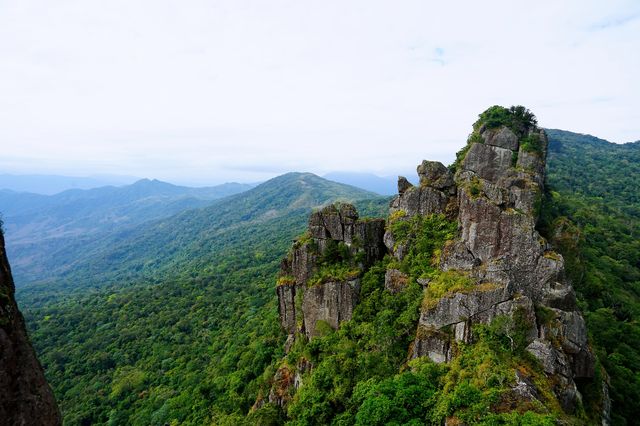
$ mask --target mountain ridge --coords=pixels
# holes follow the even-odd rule
[[[274,377],[275,368],[269,366],[282,358],[284,338],[277,329],[277,308],[273,286],[276,270],[292,239],[304,230],[308,212],[302,211],[263,221],[216,237],[214,246],[205,246],[197,253],[185,252],[160,274],[153,274],[152,264],[148,275],[122,273],[102,288],[84,287],[74,294],[72,285],[58,295],[44,292],[45,288],[19,289],[18,293],[37,348],[69,424],[118,422],[143,424],[179,422],[186,424],[243,424],[252,404]],[[619,233],[634,220],[629,216],[593,216],[599,211],[617,215],[631,198],[610,179],[600,183],[610,191],[608,199],[616,204],[571,198],[571,205],[551,214],[552,222],[566,213],[578,225],[587,253],[598,252],[595,259],[588,257],[577,262],[582,271],[574,285],[583,306],[588,301],[587,321],[590,333],[595,333],[594,346],[611,377],[612,421],[616,425],[638,417],[635,359],[637,355],[638,329],[630,319],[638,317],[638,306],[625,299],[633,292],[638,251],[628,238],[634,231]],[[603,163],[582,162],[589,152],[579,148],[572,159],[573,149],[581,147],[579,138],[564,142],[565,150],[557,150],[559,142],[550,136],[547,177],[551,191],[560,191],[561,202],[573,190],[559,184],[581,166],[588,170],[574,183],[574,187],[597,188],[595,176]],[[606,158],[611,176],[628,175],[633,164],[623,163],[616,151]],[[573,269],[571,238],[567,238],[561,251],[571,278]],[[384,381],[374,389],[382,398],[399,389],[393,382]],[[414,376],[403,376],[402,382],[408,391],[418,378],[426,377],[434,371],[425,370]],[[376,325],[382,333],[393,318],[386,317]],[[387,214],[387,199],[379,199],[378,211]],[[526,415],[517,415],[511,421],[534,422]],[[433,391],[426,387],[415,396],[428,395]],[[256,209],[258,217],[269,209]],[[256,415],[250,415],[249,424],[255,423]],[[381,366],[380,359],[373,358],[374,365]],[[406,358],[406,347],[399,357]],[[602,390],[590,389],[597,395]],[[498,340],[494,346],[506,343]]]
[[[276,287],[281,327],[287,334],[283,357],[269,385],[257,399],[252,415],[259,419],[279,411],[284,421],[301,424],[331,424],[339,420],[348,424],[420,423],[447,424],[507,424],[510,415],[526,414],[532,423],[545,424],[552,420],[574,423],[597,420],[609,423],[610,410],[584,412],[581,404],[593,402],[582,396],[585,382],[603,387],[602,406],[609,407],[606,382],[595,379],[596,361],[571,282],[565,278],[564,260],[536,230],[543,198],[548,141],[533,114],[522,106],[507,108],[493,106],[481,114],[455,164],[449,168],[438,162],[424,160],[417,168],[420,184],[415,186],[399,176],[397,196],[391,201],[388,220],[361,221],[353,205],[329,206],[310,215],[307,232],[296,241],[283,261]],[[391,385],[406,379],[432,391],[406,405],[405,388]],[[379,324],[388,318],[404,318],[404,322],[387,324],[393,329],[381,333]],[[372,368],[368,356],[379,357],[380,367]],[[487,369],[500,376],[488,378]],[[426,369],[432,377],[420,377]],[[376,388],[381,379],[387,387]],[[403,337],[413,334],[413,342]]]
[[[121,269],[154,269],[141,260],[151,257],[164,260],[166,253],[172,253],[173,263],[188,256],[180,253],[203,253],[203,248],[210,245],[223,234],[230,235],[238,227],[254,226],[262,221],[270,221],[289,214],[298,215],[333,200],[347,200],[382,199],[379,195],[350,186],[329,181],[310,173],[291,172],[274,178],[247,191],[224,198],[207,207],[186,210],[169,217],[143,223],[135,227],[124,229],[92,243],[83,243],[74,258],[64,262],[64,266],[49,264],[48,271],[63,281],[72,276],[77,280],[80,275],[87,282],[96,277],[108,276]],[[168,264],[163,268],[172,268]],[[103,247],[110,247],[107,252]]]
[[[0,210],[4,219],[8,250],[12,255],[15,277],[20,286],[26,277],[32,277],[48,269],[52,262],[56,262],[56,253],[62,253],[102,237],[117,230],[129,228],[150,220],[166,217],[189,208],[206,206],[225,196],[249,189],[250,185],[226,184],[217,187],[203,188],[182,187],[155,180],[139,180],[135,184],[119,187],[110,186],[85,190],[73,189],[49,196],[36,194],[7,192],[0,193]]]

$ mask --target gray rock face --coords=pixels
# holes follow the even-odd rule
[[[309,286],[308,284],[331,247],[342,244],[348,252],[349,258],[341,261],[351,263],[354,269],[364,269],[383,257],[387,252],[383,240],[385,229],[384,219],[360,220],[354,207],[348,203],[328,206],[311,214],[309,221],[308,237],[295,243],[289,255],[281,264],[280,283],[276,289],[279,305],[280,322],[284,330],[289,334],[291,343],[298,332],[303,332],[308,339],[316,336],[318,322],[323,321],[335,330],[341,322],[350,319],[358,297],[360,286],[358,278],[343,282],[336,281],[326,282]]]
[[[502,148],[508,149],[512,151],[518,151],[519,147],[519,143],[517,135],[512,131],[508,128],[503,126],[497,129],[490,129],[485,131],[482,135],[485,144]]]
[[[428,326],[419,325],[417,335],[412,347],[410,354],[411,358],[426,356],[435,362],[439,363],[448,362],[452,359],[451,336],[444,332]]]
[[[399,194],[391,203],[390,208],[391,213],[402,210],[410,217],[417,215],[442,214],[446,214],[452,217],[454,216],[456,186],[452,174],[442,163],[429,161],[424,161],[416,168],[420,179],[420,187],[415,187],[408,182],[405,177],[400,177],[398,182]]]
[[[290,265],[283,264],[283,270],[290,270],[292,275],[294,278],[296,283],[304,283],[311,275],[319,254],[312,243],[305,243],[293,247]],[[286,258],[283,262],[288,262]]]
[[[464,160],[463,165],[463,169],[475,173],[475,175],[492,183],[496,183],[501,178],[506,177],[512,164],[513,158],[513,152],[509,149],[484,144],[474,143],[471,147]]]
[[[297,329],[295,302],[296,288],[295,284],[284,284],[276,287],[276,290],[278,298],[279,313],[281,324],[287,333],[291,335],[295,333]]]
[[[454,341],[473,342],[471,327],[474,323],[490,323],[498,316],[519,317],[521,323],[528,324],[527,339],[529,352],[539,359],[547,374],[554,377],[555,392],[565,410],[570,413],[581,399],[573,379],[594,377],[594,357],[588,345],[584,320],[577,310],[574,291],[565,278],[563,258],[552,250],[535,229],[543,187],[547,138],[542,130],[534,129],[520,136],[504,126],[496,129],[481,129],[482,143],[472,143],[455,176],[456,209],[459,224],[460,238],[443,248],[440,264],[441,269],[462,271],[478,283],[478,289],[445,296],[432,306],[422,307],[419,328],[413,347],[413,356],[428,356],[436,362],[449,361],[451,354],[451,346]],[[442,211],[444,193],[426,194],[432,201],[412,200],[411,189],[398,197],[391,207],[421,214],[420,205],[437,205],[432,211]],[[419,167],[427,184],[436,181],[440,168],[426,162]],[[556,317],[550,324],[541,324],[536,315],[535,305],[544,307]],[[524,136],[541,142],[535,150],[520,143]],[[521,385],[523,392],[532,393],[525,386]]]
[[[407,190],[414,186],[404,177],[399,175],[397,185],[399,194],[403,194]]]
[[[14,295],[15,289],[11,272],[5,250],[4,237],[0,230],[0,423],[8,425],[61,425],[61,418],[52,392],[45,379],[43,370],[37,359],[26,332],[23,318],[15,302]]]
[[[449,203],[451,197],[442,191],[429,187],[410,187],[400,196],[391,201],[391,212],[402,210],[406,212],[409,217],[417,215],[426,215],[434,213],[439,214],[446,214]]]
[[[304,331],[308,339],[319,335],[318,322],[322,321],[336,330],[341,322],[350,320],[353,314],[353,310],[357,304],[360,287],[360,281],[356,279],[348,282],[330,282],[315,286],[306,289],[303,297],[302,310],[304,321]]]
[[[455,187],[453,176],[449,170],[441,162],[429,161],[425,160],[417,167],[417,171],[420,181],[420,185],[429,187],[443,191],[448,191]]]

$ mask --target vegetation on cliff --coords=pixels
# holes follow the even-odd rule
[[[246,417],[261,390],[267,389],[282,358],[284,338],[278,324],[273,286],[278,266],[293,237],[303,231],[309,210],[290,210],[272,219],[264,215],[268,210],[281,211],[283,204],[315,197],[286,189],[286,195],[275,190],[267,195],[275,201],[265,206],[262,197],[231,204],[218,212],[208,210],[162,222],[133,233],[122,250],[91,247],[86,256],[93,257],[86,270],[70,271],[65,282],[81,282],[81,293],[60,285],[49,290],[32,286],[19,294],[37,349],[61,406],[67,424],[179,424],[283,422],[283,413],[270,404]],[[489,424],[546,424],[550,416],[533,412],[524,415],[500,413],[476,417],[487,404],[499,410],[511,406],[508,398],[496,397],[504,390],[502,376],[521,369],[541,381],[529,359],[511,341],[513,330],[497,327],[478,330],[480,344],[459,347],[460,359],[446,367],[423,361],[405,363],[409,329],[423,298],[419,286],[412,281],[395,300],[386,295],[380,264],[363,277],[363,300],[354,313],[353,324],[325,334],[311,347],[293,347],[296,353],[307,353],[323,366],[304,396],[321,415],[356,423],[412,422],[422,415],[440,419],[455,412],[462,418]],[[615,425],[632,424],[640,415],[636,402],[640,398],[639,289],[640,144],[614,145],[587,136],[549,130],[548,187],[541,223],[546,235],[564,257],[584,312],[599,360],[611,376],[612,420]],[[357,204],[360,215],[386,215],[387,199]],[[368,353],[352,343],[357,332],[368,338]],[[291,418],[302,419],[313,414],[298,402]],[[219,219],[230,231],[195,225]],[[340,362],[362,365],[352,373],[343,370]],[[100,288],[94,289],[88,278],[99,271]],[[419,413],[403,401],[411,400],[425,409]],[[244,227],[238,211],[249,211]],[[179,250],[185,239],[193,243]],[[555,407],[547,400],[552,418]]]
[[[259,190],[232,197],[221,206],[181,214],[172,219],[146,225],[116,246],[104,246],[92,262],[70,274],[68,280],[78,285],[74,290],[61,284],[22,288],[19,296],[31,329],[31,336],[68,425],[99,424],[162,425],[169,424],[209,424],[218,416],[247,412],[255,400],[260,384],[274,375],[268,366],[282,357],[283,339],[278,324],[273,282],[281,260],[294,237],[303,230],[312,206],[336,199],[356,199],[369,197],[370,193],[335,183],[307,174],[289,174],[268,183]],[[379,197],[355,203],[363,215],[378,216],[387,210],[388,199]],[[93,282],[89,277],[97,267],[104,268]]]
[[[541,226],[548,237],[564,257],[581,305],[599,360],[610,375],[612,408],[612,425],[634,424],[634,419],[640,418],[640,350],[640,217],[640,142],[618,145],[590,136],[549,129],[548,183],[549,190],[545,201]]]
[[[427,358],[419,358],[408,362],[407,351],[415,337],[419,310],[424,297],[423,290],[417,279],[425,276],[425,269],[412,267],[417,263],[414,258],[419,255],[421,262],[430,266],[446,241],[454,236],[456,224],[441,215],[433,215],[405,221],[406,226],[398,226],[405,216],[397,214],[391,218],[389,226],[401,229],[402,244],[409,242],[409,252],[401,263],[410,278],[399,292],[390,292],[385,286],[385,275],[389,267],[398,264],[388,256],[369,269],[363,276],[359,302],[351,320],[341,323],[337,331],[327,326],[320,335],[308,340],[300,335],[279,365],[286,366],[287,375],[300,375],[301,386],[294,392],[290,380],[265,384],[259,400],[266,398],[270,385],[272,394],[286,395],[293,398],[283,409],[274,403],[266,403],[246,418],[236,415],[218,418],[221,424],[266,424],[317,425],[336,424],[353,425],[420,424],[440,424],[447,418],[474,424],[516,424],[527,425],[554,424],[554,420],[564,416],[551,392],[539,398],[545,403],[527,405],[513,395],[511,385],[518,371],[527,371],[541,389],[551,389],[551,384],[525,349],[524,339],[519,337],[523,331],[505,319],[476,329],[478,340],[474,345],[459,345],[455,362],[443,365],[434,363]],[[461,290],[456,285],[462,282],[469,286],[470,280],[450,272],[441,272],[431,265],[427,273],[436,283],[432,297],[446,297],[448,291]],[[514,409],[526,414],[520,418],[513,414]]]

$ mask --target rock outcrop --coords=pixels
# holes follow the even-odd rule
[[[511,334],[518,333],[518,345],[539,360],[564,411],[573,414],[581,399],[575,380],[594,377],[595,358],[588,344],[585,322],[578,309],[573,288],[565,276],[563,259],[536,230],[544,190],[547,138],[528,111],[516,109],[500,111],[512,115],[504,122],[482,119],[477,122],[465,148],[451,169],[438,162],[424,161],[417,167],[420,185],[414,186],[404,177],[398,178],[398,195],[390,202],[390,216],[386,229],[383,221],[361,221],[352,205],[330,206],[311,215],[308,234],[296,241],[288,258],[284,260],[277,290],[281,324],[289,335],[288,346],[298,334],[310,339],[321,333],[320,323],[335,329],[344,321],[349,320],[358,301],[360,272],[388,253],[395,258],[385,275],[385,289],[393,294],[400,292],[413,280],[425,288],[425,301],[421,308],[415,340],[409,349],[410,358],[425,356],[438,363],[451,361],[456,355],[459,343],[474,344],[474,325],[493,323],[497,318],[508,319],[505,332],[514,346]],[[430,272],[415,277],[397,268],[405,258],[415,262],[414,236],[407,229],[433,215],[458,223],[458,233],[429,261]],[[539,402],[541,391],[527,375],[517,370],[508,398]],[[439,288],[438,297],[430,298],[430,288],[437,279],[446,276],[461,278],[455,291]],[[325,274],[324,269],[331,264],[349,268],[340,280]]]
[[[342,321],[351,319],[358,298],[360,287],[360,272],[384,256],[386,249],[383,243],[385,224],[383,219],[360,220],[354,207],[349,204],[328,205],[310,216],[308,230],[304,236],[296,241],[287,258],[283,259],[277,291],[281,324],[292,340],[297,333],[301,333],[310,339],[319,333],[318,326],[320,322],[336,329]]]
[[[43,370],[28,339],[23,318],[17,307],[14,297],[15,289],[14,284],[5,250],[4,238],[0,230],[0,424],[16,426],[55,425],[61,424],[61,418],[52,392],[45,379]]]
[[[434,212],[445,213],[444,195],[456,195],[456,209],[449,208],[448,212],[456,211],[460,236],[446,245],[439,262],[442,271],[457,271],[473,279],[477,287],[441,299],[434,305],[422,309],[419,322],[419,332],[414,343],[412,357],[427,356],[437,362],[448,362],[455,353],[452,349],[457,342],[473,342],[472,324],[489,323],[496,317],[505,315],[526,326],[527,350],[540,360],[547,374],[554,377],[555,391],[564,409],[571,413],[580,398],[574,379],[594,376],[594,357],[588,345],[584,320],[577,310],[575,295],[570,284],[564,277],[564,261],[537,232],[536,225],[542,198],[547,141],[544,131],[532,125],[517,133],[506,125],[490,129],[479,123],[470,139],[468,149],[457,170],[454,179],[457,190],[453,190],[443,167],[430,167],[439,171],[424,178],[425,183],[447,189],[434,196],[434,201],[420,201],[427,209],[417,209],[403,201],[407,196],[407,191],[398,195],[391,208],[404,209],[408,216]],[[386,241],[391,241],[393,236],[387,236]]]

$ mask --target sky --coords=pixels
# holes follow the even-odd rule
[[[413,173],[422,158],[450,163],[464,143],[478,114],[491,105],[525,105],[536,114],[541,126],[591,134],[617,143],[640,140],[640,1],[594,0],[483,1],[275,0],[265,1],[167,0],[0,0],[0,173],[42,173],[72,175],[117,174],[154,178],[180,183],[213,184],[227,181],[256,182],[290,171],[330,172],[347,171],[391,175]]]

